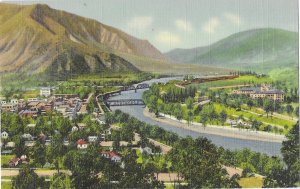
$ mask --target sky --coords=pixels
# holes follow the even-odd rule
[[[217,41],[234,33],[251,29],[271,27],[272,28],[279,28],[292,31],[298,31],[298,0],[41,0],[31,1],[23,0],[21,1],[4,1],[22,4],[29,4],[38,3],[47,4],[52,8],[64,10],[82,16],[94,19],[102,23],[121,29],[129,34],[142,39],[146,39],[161,51],[166,52],[175,48],[191,48],[209,45]]]

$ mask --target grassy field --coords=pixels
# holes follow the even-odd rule
[[[239,111],[233,108],[231,108],[219,103],[213,103],[213,105],[215,109],[218,114],[223,110],[225,110],[228,116],[228,118],[236,118],[241,115],[247,120],[250,118],[263,122],[263,126],[269,124],[273,126],[284,129],[284,134],[287,133],[290,128],[294,125],[296,120],[288,120],[269,116],[269,117],[257,115],[258,112],[259,114],[264,113],[257,110],[257,114],[252,107],[253,112]],[[182,105],[184,117],[185,120],[189,119],[187,115],[188,111],[186,105]],[[212,125],[221,125],[221,122],[218,120],[210,120],[206,123]],[[200,115],[194,115],[193,117],[193,121],[198,123],[200,119]],[[287,124],[288,128],[286,131],[284,128],[285,124],[286,126]],[[225,122],[224,126],[229,126],[229,124]],[[194,110],[197,108],[195,105]]]
[[[245,75],[247,76],[241,76],[237,78],[233,79],[226,80],[222,80],[209,82],[198,84],[191,84],[191,85],[196,87],[199,89],[214,87],[221,87],[239,85],[256,84],[267,83],[272,82],[272,79],[269,77],[258,78],[255,76],[249,75]]]
[[[4,164],[8,164],[10,160],[15,156],[13,155],[1,155],[1,166]]]
[[[259,177],[250,177],[248,178],[242,178],[238,181],[239,185],[243,188],[262,188],[263,184],[263,178]]]
[[[12,183],[10,182],[1,182],[1,189],[11,189],[12,187]]]
[[[217,103],[215,103],[213,104],[217,112],[221,112],[223,108],[227,113],[229,115],[234,115],[238,116],[243,115],[244,118],[248,118],[248,119],[252,117],[252,119],[255,119],[259,121],[267,123],[271,125],[275,125],[282,126],[287,125],[290,129],[294,124],[294,122],[274,117],[268,116],[270,117],[260,116],[256,114],[243,111],[237,111],[233,108],[225,107],[224,105]]]

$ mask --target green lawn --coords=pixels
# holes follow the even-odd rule
[[[238,181],[239,185],[243,188],[262,188],[263,184],[263,178],[259,177],[250,177],[248,178],[242,178]]]
[[[12,187],[12,183],[10,182],[1,182],[1,189],[11,189]]]
[[[279,128],[283,128],[285,124],[289,128],[282,133],[286,134],[291,127],[295,124],[295,120],[287,120],[275,117],[273,117],[269,116],[269,117],[257,115],[256,113],[260,114],[264,113],[259,110],[255,110],[255,108],[250,109],[252,112],[241,111],[237,111],[236,109],[225,106],[223,104],[217,103],[213,103],[213,105],[215,109],[218,114],[223,110],[225,110],[228,116],[228,118],[235,118],[235,120],[238,116],[242,115],[246,120],[252,117],[253,120],[257,120],[263,122],[263,126],[269,124],[273,126],[278,126]],[[188,111],[186,107],[186,105],[182,105],[184,117],[183,119],[185,120],[189,119],[187,115]],[[207,124],[212,125],[221,125],[221,122],[218,120],[214,120],[210,121],[210,119],[207,123]],[[193,115],[193,121],[198,123],[200,119],[200,115]],[[225,123],[224,126],[229,126],[229,124]],[[196,106],[194,106],[194,111],[196,108]]]
[[[15,156],[13,155],[1,155],[1,166],[4,164],[8,164],[10,160]]]
[[[195,86],[199,89],[213,87],[220,87],[236,85],[245,85],[256,83],[254,84],[268,83],[272,82],[272,79],[269,77],[258,78],[255,76],[247,75],[245,76],[241,76],[237,78],[228,80],[222,80],[209,82],[198,84],[193,84],[190,86]]]
[[[223,105],[218,103],[214,103],[214,105],[216,109],[217,112],[219,112],[223,109],[225,109],[228,115],[234,115],[238,116],[243,115],[243,117],[249,119],[251,116],[253,120],[254,119],[255,119],[259,121],[264,122],[271,125],[278,125],[284,127],[282,126],[286,125],[290,128],[295,124],[293,123],[295,122],[282,119],[269,116],[270,117],[260,116],[256,114],[251,113],[242,111],[236,111],[236,110],[232,108],[226,107]]]

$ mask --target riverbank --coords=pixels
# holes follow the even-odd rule
[[[183,123],[183,121],[179,121],[174,118],[172,120],[172,117],[167,117],[163,116],[157,117],[152,113],[149,112],[148,108],[144,108],[143,112],[144,116],[152,119],[158,122],[160,122],[165,123],[178,128],[182,128],[188,130],[200,133],[215,135],[232,138],[239,139],[247,140],[260,141],[267,142],[282,143],[285,139],[284,135],[273,134],[264,132],[247,130],[228,127],[217,126],[209,125],[205,127],[201,126],[200,123],[193,123],[189,125],[187,123]]]

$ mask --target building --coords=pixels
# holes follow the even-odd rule
[[[101,154],[101,156],[111,160],[111,161],[116,162],[121,162],[121,158],[122,159],[120,154],[118,152],[112,151],[102,151]]]
[[[18,104],[18,100],[16,99],[11,99],[10,103],[13,104]]]
[[[284,99],[284,93],[282,91],[278,90],[268,90],[270,91],[259,92],[255,92],[257,93],[250,94],[250,97],[254,99],[265,98],[272,99],[270,100],[278,101],[282,102]]]
[[[44,87],[40,89],[40,96],[44,96],[47,97],[51,96],[51,88],[47,87]]]
[[[98,136],[88,136],[88,141],[89,143],[96,142],[98,140]]]
[[[5,104],[1,104],[1,110],[7,112],[16,112],[18,109],[18,105],[17,104],[7,103]]]
[[[144,147],[140,147],[140,150],[142,154],[146,154],[151,155],[152,153],[152,149],[151,148],[146,146],[147,147],[142,148]]]
[[[7,139],[9,136],[7,132],[5,131],[4,130],[1,134],[1,138],[3,139]]]
[[[254,99],[265,98],[272,99],[270,100],[278,101],[282,102],[284,99],[284,94],[282,91],[272,88],[271,85],[265,84],[263,84],[259,87],[248,88],[244,88],[237,90],[235,90],[231,93],[240,95],[241,94],[247,95]]]
[[[87,149],[88,145],[88,144],[85,140],[81,139],[80,139],[75,143],[77,144],[77,148],[80,149]]]

